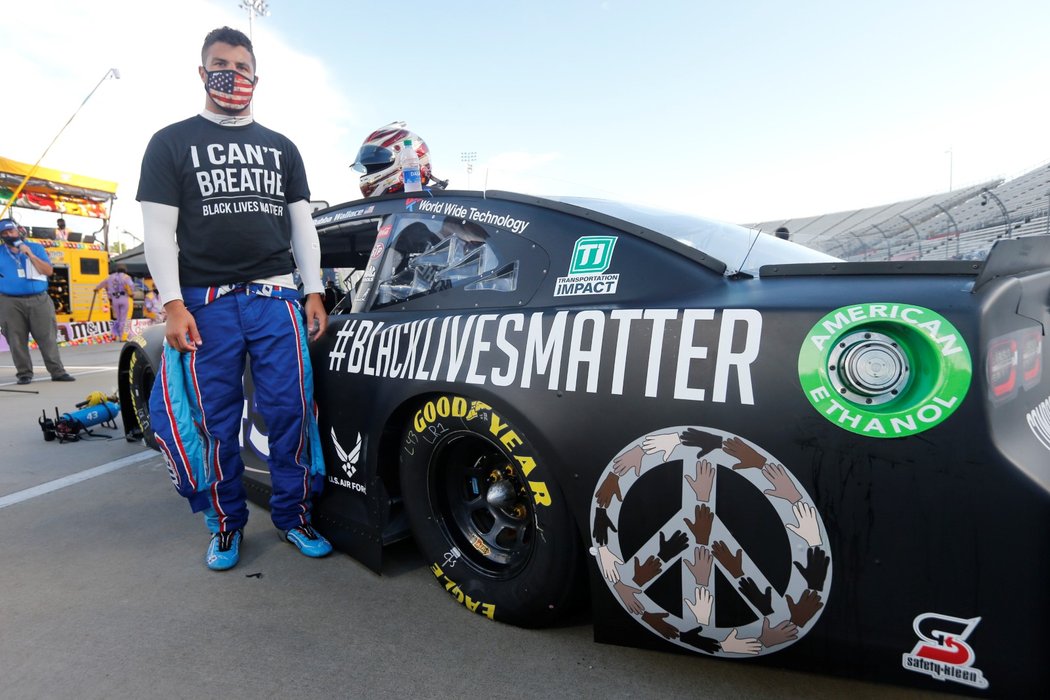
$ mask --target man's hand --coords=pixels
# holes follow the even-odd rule
[[[41,274],[50,276],[54,271],[49,258],[45,254],[45,258],[41,258],[35,255],[30,247],[24,243],[21,239],[18,239],[15,245],[16,250],[25,254],[36,270]]]
[[[164,305],[167,316],[165,337],[169,345],[180,352],[195,351],[202,343],[194,318],[185,306],[182,300],[173,300]]]
[[[306,296],[305,307],[307,332],[309,341],[315,341],[323,335],[327,327],[328,319],[327,314],[324,308],[322,295],[318,293],[312,293]]]

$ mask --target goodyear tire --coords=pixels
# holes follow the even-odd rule
[[[520,430],[488,404],[453,395],[440,395],[420,404],[403,432],[400,447],[400,477],[404,504],[418,547],[439,584],[467,609],[495,620],[528,627],[548,626],[564,617],[573,607],[582,586],[581,546],[565,500],[548,467]]]
[[[130,413],[124,413],[125,431],[130,435],[141,436],[147,446],[153,449],[159,449],[151,425],[149,409],[149,399],[155,379],[155,372],[149,357],[144,349],[134,344],[129,344],[128,362],[125,375],[127,383],[126,390],[121,390],[121,399],[129,401]],[[129,425],[129,420],[134,421],[134,425]]]

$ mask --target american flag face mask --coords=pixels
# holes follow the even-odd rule
[[[207,77],[205,88],[208,94],[218,107],[232,113],[240,112],[247,108],[252,98],[255,83],[234,70],[220,70],[216,71],[206,71]]]

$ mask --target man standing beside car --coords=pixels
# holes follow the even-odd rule
[[[292,270],[297,266],[304,285],[306,319],[312,341],[322,335],[328,322],[322,303],[318,238],[311,216],[308,184],[299,151],[289,139],[254,122],[249,105],[257,82],[255,57],[250,39],[239,31],[225,26],[206,35],[199,74],[206,94],[203,112],[154,134],[145,152],[137,197],[143,208],[146,259],[167,313],[164,357],[150,400],[151,422],[177,491],[188,499],[194,512],[203,512],[212,537],[204,560],[211,570],[226,570],[236,565],[247,515],[239,437],[244,396],[242,382],[246,359],[250,355],[255,403],[267,426],[272,489],[271,518],[283,538],[310,558],[330,553],[331,544],[310,526],[311,499],[323,488],[324,472],[314,417],[312,375],[306,351],[307,335]]]
[[[0,254],[0,329],[7,340],[16,370],[17,384],[30,384],[34,372],[28,346],[29,333],[36,340],[46,368],[54,381],[75,381],[74,377],[67,373],[61,361],[57,341],[57,328],[54,304],[47,293],[52,266],[45,249],[39,243],[24,241],[16,221],[4,218],[0,223],[0,236],[3,250]]]

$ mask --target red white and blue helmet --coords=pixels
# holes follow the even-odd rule
[[[351,167],[361,174],[359,185],[363,196],[367,197],[403,191],[404,187],[399,158],[404,140],[410,139],[419,159],[420,165],[421,184],[427,185],[431,178],[431,170],[429,149],[424,141],[416,134],[408,130],[404,121],[397,121],[384,126],[370,134],[363,143]]]

